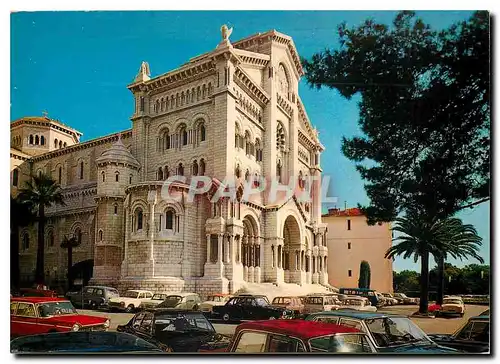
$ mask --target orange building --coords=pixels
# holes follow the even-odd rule
[[[393,260],[384,258],[385,253],[392,245],[391,223],[380,223],[370,227],[367,223],[366,218],[358,208],[350,208],[345,210],[335,209],[329,209],[327,214],[322,215],[323,222],[328,224],[327,244],[329,253],[328,264],[329,283],[338,288],[344,287],[348,288],[357,287],[360,271],[360,264],[364,260],[370,264],[371,278],[370,288],[381,292],[393,292]]]

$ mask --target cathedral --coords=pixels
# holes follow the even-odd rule
[[[328,286],[326,225],[321,221],[321,182],[307,182],[321,179],[320,156],[324,149],[311,123],[298,93],[298,84],[303,71],[293,40],[288,36],[273,30],[236,41],[229,40],[230,30],[222,26],[222,41],[211,51],[191,59],[177,69],[152,77],[148,63],[143,61],[132,83],[127,86],[133,96],[130,129],[80,143],[81,132],[47,116],[21,118],[11,123],[11,192],[14,196],[34,174],[46,173],[61,185],[65,206],[54,205],[46,210],[45,243],[45,268],[48,279],[65,279],[67,267],[67,251],[59,246],[64,237],[76,237],[81,244],[73,250],[73,262],[94,261],[91,283],[112,286],[120,289],[141,288],[156,291],[192,291],[202,294],[213,292],[233,293],[248,283],[266,283]],[[19,230],[21,276],[25,280],[32,279],[36,262],[37,230],[35,224]],[[278,199],[266,189],[255,188],[250,198],[245,198],[245,188],[260,187],[261,179],[285,186],[296,185],[295,193]],[[204,193],[188,198],[193,185],[188,181],[196,176],[210,177],[211,185]],[[226,195],[213,199],[229,180],[234,179],[236,199]],[[180,198],[165,198],[165,183],[170,180],[167,190]],[[296,196],[305,189],[311,199],[303,200]]]

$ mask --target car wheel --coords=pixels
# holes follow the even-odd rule
[[[226,322],[230,321],[230,315],[227,313],[225,313],[222,318],[224,319],[222,320]]]
[[[128,305],[125,311],[128,313],[132,313],[134,309],[134,305],[130,304],[129,307]]]
[[[97,303],[93,301],[90,302],[90,307],[92,310],[96,310],[97,308]]]

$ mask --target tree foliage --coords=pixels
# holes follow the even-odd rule
[[[64,205],[64,199],[59,185],[49,176],[42,173],[37,176],[33,176],[31,180],[26,183],[26,188],[22,189],[19,194],[18,197],[20,201],[27,204],[32,207],[34,212],[36,212],[38,225],[37,254],[36,270],[35,277],[36,283],[44,283],[44,263],[45,219],[45,209],[55,204]]]
[[[370,266],[368,262],[363,260],[360,264],[360,271],[358,283],[358,288],[365,288],[370,289],[371,271]]]
[[[433,30],[411,11],[399,12],[391,26],[368,20],[358,27],[348,28],[345,23],[338,26],[340,48],[316,53],[311,60],[303,60],[307,81],[311,86],[332,88],[348,99],[357,94],[361,94],[359,125],[364,135],[343,139],[342,150],[345,156],[357,163],[356,167],[365,182],[365,189],[370,200],[369,205],[363,207],[370,224],[380,221],[393,221],[399,213],[417,205],[433,216],[447,217],[472,201],[489,195],[490,167],[490,100],[489,13],[477,12],[469,19],[441,31]]]

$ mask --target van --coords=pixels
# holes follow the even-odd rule
[[[304,309],[304,313],[310,313],[327,311],[336,310],[340,308],[340,302],[335,296],[323,295],[308,295],[305,299]]]

